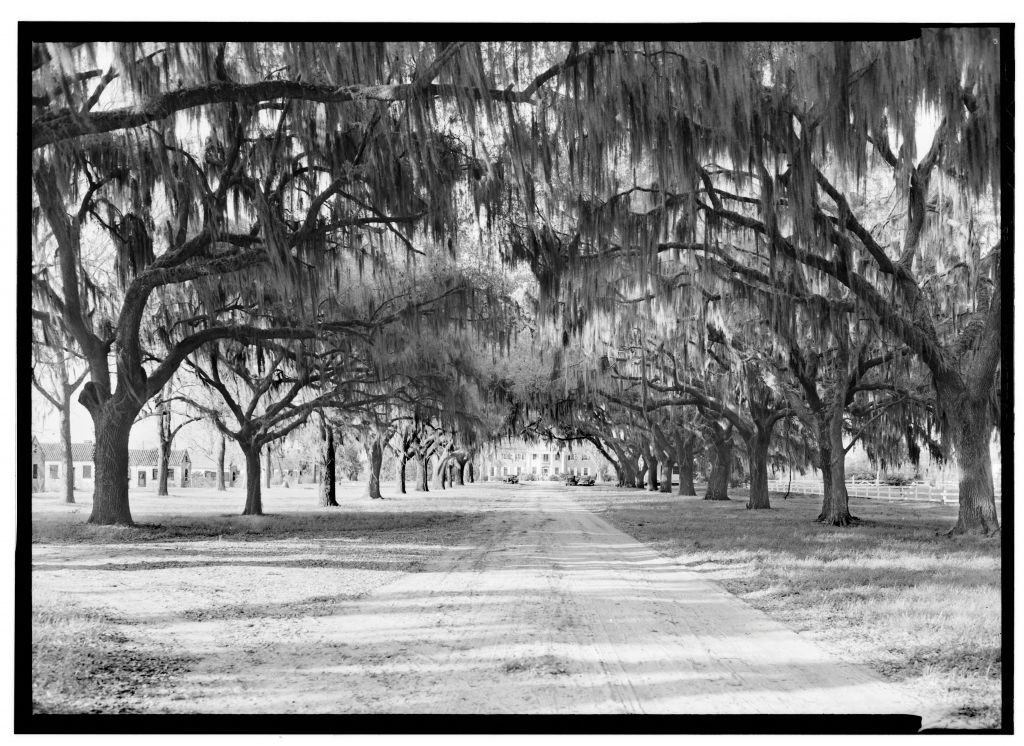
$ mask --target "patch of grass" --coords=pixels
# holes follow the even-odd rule
[[[32,689],[33,711],[39,713],[120,713],[143,712],[195,659],[167,654],[154,648],[152,642],[143,647],[123,632],[126,621],[97,610],[53,604],[32,609]]]
[[[480,516],[454,512],[377,512],[325,509],[320,511],[296,512],[258,516],[226,515],[165,515],[147,516],[147,520],[134,526],[98,526],[76,521],[69,521],[63,516],[33,515],[32,543],[61,544],[133,544],[170,541],[197,541],[215,539],[231,541],[264,541],[296,538],[355,537],[369,541],[394,541],[397,535],[405,533],[418,537],[430,536],[442,543]]]
[[[595,493],[589,502],[618,528],[712,579],[751,604],[851,661],[867,665],[889,678],[907,682],[926,700],[944,706],[947,713],[939,725],[974,728],[998,728],[1001,717],[1001,575],[999,538],[945,536],[956,520],[956,506],[851,500],[851,511],[865,522],[845,529],[814,523],[821,502],[812,496],[772,497],[772,511],[747,511],[738,490],[732,502],[708,502],[698,499],[630,491]]]
[[[544,655],[539,657],[529,658],[518,658],[507,662],[501,667],[505,674],[515,674],[527,672],[533,672],[556,676],[568,675],[569,671],[567,662],[550,655]]]

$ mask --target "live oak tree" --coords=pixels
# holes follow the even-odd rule
[[[374,401],[374,396],[360,390],[361,386],[373,380],[366,371],[350,370],[344,362],[349,350],[348,346],[324,344],[330,333],[322,330],[315,345],[299,341],[288,344],[278,341],[251,346],[230,342],[212,343],[190,357],[188,363],[190,369],[202,383],[220,394],[234,422],[230,423],[221,417],[221,412],[194,401],[193,406],[211,416],[219,429],[239,445],[246,461],[246,500],[243,515],[262,515],[261,454],[304,423],[313,412],[328,406],[357,408]]]
[[[762,44],[692,43],[607,44],[594,51],[585,67],[573,67],[557,79],[565,97],[548,99],[530,116],[540,134],[512,141],[510,158],[547,183],[546,193],[559,210],[539,199],[526,201],[536,216],[554,225],[511,244],[513,253],[538,267],[570,315],[601,306],[604,285],[592,281],[615,256],[630,256],[639,282],[660,273],[660,255],[679,255],[702,280],[713,262],[750,277],[758,276],[804,300],[833,288],[895,343],[906,345],[932,373],[940,425],[957,455],[961,471],[960,514],[954,531],[987,533],[998,531],[988,448],[998,404],[996,380],[1000,367],[1001,280],[999,226],[986,206],[999,202],[1000,32],[990,29],[923,29],[921,36],[907,41]],[[858,180],[882,164],[892,169],[893,218],[884,225],[867,225],[859,209]],[[570,180],[550,162],[562,153],[569,157]],[[918,134],[930,144],[922,155],[914,151]],[[686,292],[671,293],[687,308]],[[572,218],[553,222],[560,209]],[[971,230],[987,221],[992,231]]]
[[[318,458],[318,506],[323,507],[338,507],[336,494],[337,470],[337,455],[334,435],[335,427],[321,408],[318,413],[317,424],[321,442]]]
[[[226,491],[225,473],[233,474],[234,462],[229,463],[228,446],[226,437],[209,416],[205,415],[196,420],[199,432],[198,438],[194,433],[190,446],[203,456],[216,464],[217,472],[214,483],[216,491]],[[196,391],[199,386],[190,388],[189,394],[190,398],[197,397],[202,398],[203,406],[209,409],[220,409],[222,419],[227,413],[226,408],[221,404],[217,393],[207,391],[205,396]]]
[[[151,418],[157,418],[158,440],[157,456],[158,460],[158,477],[157,496],[168,496],[168,477],[170,456],[175,438],[184,427],[201,419],[201,416],[182,416],[175,425],[174,420],[174,403],[187,401],[185,397],[171,389],[173,380],[145,406],[136,419],[136,423]],[[223,462],[220,469],[223,470]]]
[[[40,314],[40,319],[33,324],[32,365],[32,386],[59,415],[59,437],[62,453],[64,479],[63,502],[74,504],[74,487],[75,481],[71,429],[71,411],[74,393],[81,386],[88,374],[88,370],[57,327],[50,326],[48,314]]]
[[[111,314],[111,336],[101,336],[84,321],[75,257],[78,225],[94,212],[118,232],[124,267],[152,266],[187,273],[167,256],[227,263],[203,268],[207,275],[240,272],[237,260],[295,271],[289,250],[317,246],[301,259],[317,267],[331,266],[321,247],[372,245],[377,228],[398,241],[422,224],[441,242],[459,233],[454,194],[461,188],[486,228],[503,234],[504,257],[530,265],[541,289],[538,318],[554,322],[557,335],[594,349],[601,325],[616,324],[627,298],[608,294],[608,277],[632,276],[634,289],[653,295],[666,311],[689,318],[702,294],[718,290],[713,265],[753,278],[755,272],[794,296],[825,295],[829,287],[925,364],[935,385],[937,420],[962,469],[958,531],[998,531],[988,451],[996,411],[1001,293],[999,222],[984,216],[999,199],[999,40],[997,30],[929,29],[907,42],[735,43],[554,42],[550,43],[114,45],[115,64],[105,71],[89,59],[90,45],[37,47],[32,137],[36,199],[65,255],[53,303],[94,368],[93,419],[117,434],[131,400],[152,395],[137,371],[132,313]],[[897,192],[892,220],[880,226],[865,224],[857,181],[883,165],[891,170]],[[159,180],[171,216],[165,250],[149,265],[154,220],[146,200]],[[182,147],[171,123],[210,123],[205,153]],[[131,384],[111,392],[104,360],[116,340],[119,379]],[[252,218],[236,229],[236,212],[219,208],[231,192]],[[134,290],[125,282],[126,313],[156,279],[152,273]],[[89,154],[90,139],[130,158],[99,159]],[[663,282],[662,256],[677,262],[673,282]],[[914,152],[918,133],[931,143],[923,157]],[[176,363],[144,372],[159,379]],[[205,187],[192,174],[216,171]]]
[[[275,338],[278,330],[256,327],[229,313],[238,290],[262,285],[302,296],[304,267],[331,269],[341,249],[371,258],[376,236],[386,234],[407,243],[422,224],[439,240],[454,230],[451,200],[460,164],[457,145],[438,126],[433,103],[438,99],[475,129],[478,109],[491,116],[498,102],[530,102],[553,76],[589,57],[574,52],[514,90],[500,45],[485,51],[472,44],[229,44],[132,42],[113,44],[40,44],[33,47],[33,183],[39,218],[46,221],[58,245],[59,272],[55,278],[41,278],[36,289],[88,358],[91,379],[81,399],[93,418],[96,431],[96,495],[90,522],[131,523],[126,480],[128,431],[140,407],[160,389],[186,356],[209,341],[248,334],[249,341]],[[211,278],[207,300],[218,301],[198,326],[167,320],[177,331],[171,353],[153,368],[144,367],[141,319],[156,290]],[[105,233],[108,258],[116,254],[121,297],[96,317],[95,281],[82,261],[82,234],[90,221]],[[468,168],[477,204],[489,199],[490,163]],[[104,56],[111,61],[105,72],[95,68]],[[115,387],[107,360],[113,351]],[[201,147],[194,131],[208,132]]]
[[[458,166],[452,145],[423,118],[423,94],[452,55],[430,47],[398,46],[410,67],[372,46],[329,46],[326,58],[292,45],[129,44],[38,47],[34,75],[33,180],[38,222],[45,222],[57,245],[57,270],[53,276],[34,275],[34,291],[83,351],[91,372],[81,400],[92,415],[96,431],[96,493],[91,522],[131,523],[126,484],[128,432],[141,406],[160,390],[185,357],[212,340],[244,337],[251,341],[277,338],[278,330],[256,324],[263,287],[315,301],[323,293],[310,293],[311,272],[322,268],[317,280],[329,284],[340,253],[349,252],[362,264],[383,233],[407,243],[421,223],[439,237],[451,226],[450,199]],[[174,303],[164,303],[172,348],[158,365],[145,366],[143,315],[163,290],[176,290],[198,284],[206,308],[174,319]],[[353,75],[366,75],[370,85],[416,73],[402,89],[412,120],[392,110],[389,101],[352,96],[290,97],[290,92],[335,90]],[[118,297],[101,308],[96,300],[99,284],[82,248],[83,234],[95,228],[105,243],[103,258],[116,258]],[[336,61],[327,87],[296,82],[322,76],[322,60]],[[94,83],[89,68],[105,51],[115,61]],[[297,81],[283,86],[271,71],[282,61]],[[210,132],[203,145],[188,130],[190,125]],[[473,97],[453,88],[452,98]]]

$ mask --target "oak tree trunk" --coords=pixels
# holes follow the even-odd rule
[[[337,507],[338,503],[336,499],[336,455],[332,429],[327,427],[322,430],[323,437],[319,461],[319,468],[318,507]]]
[[[729,479],[733,457],[733,447],[731,438],[714,443],[711,458],[712,465],[707,484],[704,500],[729,500],[728,493]]]
[[[647,457],[648,461],[647,478],[647,489],[650,491],[657,491],[659,487],[658,474],[658,460],[654,455],[650,454]]]
[[[170,442],[165,440],[162,428],[161,429],[161,441],[159,449],[158,478],[158,485],[157,496],[168,496],[168,465],[170,454]]]
[[[688,437],[683,439],[678,443],[677,454],[677,458],[680,472],[678,494],[682,496],[695,496],[696,494],[694,483],[694,464],[692,439]]]
[[[444,490],[446,485],[448,462],[446,459],[441,459],[438,466],[433,482],[435,489],[439,489]]]
[[[94,414],[95,443],[94,456],[94,487],[93,504],[88,523],[104,525],[133,525],[129,507],[128,489],[129,485],[128,459],[128,447],[130,432],[137,411],[121,411],[111,402]]]
[[[224,478],[226,447],[226,440],[223,433],[220,438],[217,454],[217,466],[216,491],[226,491]]]
[[[74,504],[74,464],[72,447],[70,422],[71,414],[71,402],[69,392],[65,386],[65,396],[59,411],[61,444],[63,453],[64,469],[64,504]]]
[[[417,470],[415,491],[421,492],[425,492],[429,491],[429,483],[430,472],[429,457],[417,457]]]
[[[770,509],[770,504],[767,480],[767,467],[770,439],[770,435],[765,433],[758,429],[747,441],[747,445],[750,475],[750,485],[748,501],[746,507],[750,509]]]
[[[404,454],[400,457],[397,472],[398,490],[400,494],[406,494],[406,471],[407,459]]]
[[[664,493],[672,493],[672,474],[674,463],[670,460],[665,460],[662,465],[662,476],[660,486],[660,491]]]
[[[647,475],[648,465],[646,459],[642,458],[637,458],[637,465],[634,474],[634,487],[640,489],[644,488],[647,480],[646,475]]]
[[[828,474],[827,480],[823,479],[828,490],[819,520],[828,525],[847,526],[859,520],[849,513],[849,498],[845,478],[845,451],[842,440],[843,409],[838,409],[829,415],[827,432],[823,433],[828,439],[828,444],[823,453],[823,461],[826,454],[829,460],[823,463],[823,474]]]
[[[945,411],[957,413],[949,419],[950,434],[960,471],[958,520],[950,534],[974,534],[987,535],[1001,532],[995,500],[990,448],[993,425],[990,407],[987,396],[971,397],[965,392],[957,392],[952,396],[941,391],[939,396],[945,398]],[[947,403],[951,399],[956,403],[952,407]]]
[[[374,438],[370,442],[367,448],[369,460],[369,478],[367,488],[367,494],[370,499],[382,499],[380,488],[380,474],[382,465],[383,453],[383,446],[380,438]]]
[[[823,493],[823,500],[821,510],[815,521],[823,523],[832,512],[833,491],[832,486],[832,471],[831,467],[832,459],[831,445],[827,426],[823,423],[819,423],[818,448],[818,467],[822,473]]]
[[[242,448],[246,463],[246,501],[242,515],[263,515],[260,473],[261,469],[260,456],[260,449],[258,445],[249,445],[243,444]],[[269,459],[269,447],[267,451]]]

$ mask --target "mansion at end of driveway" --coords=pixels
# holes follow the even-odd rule
[[[531,443],[517,438],[507,443],[502,443],[480,454],[481,472],[487,481],[501,481],[504,477],[517,476],[523,481],[536,480],[562,480],[567,473],[579,476],[594,476],[601,480],[608,479],[610,467],[591,444],[574,444],[571,449],[562,444]]]

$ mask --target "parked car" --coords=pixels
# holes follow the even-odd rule
[[[594,486],[596,481],[596,477],[592,475],[590,476],[582,476],[578,477],[577,482],[577,486]]]
[[[503,478],[503,482],[511,484],[516,484],[520,481],[518,475],[510,475]]]
[[[574,486],[578,484],[577,475],[570,473],[564,475],[564,484],[567,486]]]

